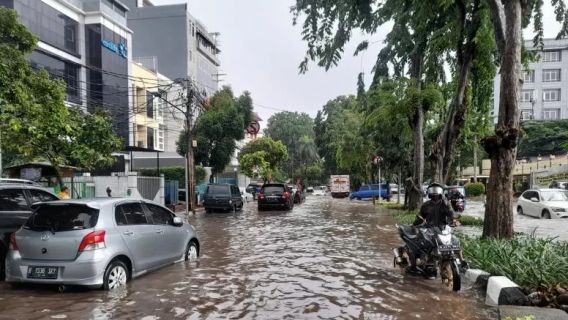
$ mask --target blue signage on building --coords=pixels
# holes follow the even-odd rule
[[[104,47],[116,53],[122,57],[127,59],[128,55],[127,47],[126,43],[122,42],[121,42],[117,44],[111,41],[106,40],[102,40],[101,42]]]

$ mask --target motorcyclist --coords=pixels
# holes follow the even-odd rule
[[[443,198],[443,191],[444,189],[442,185],[438,183],[432,183],[427,188],[427,196],[430,199],[423,204],[417,217],[412,226],[421,226],[423,225],[431,227],[440,227],[442,228],[447,225],[452,223],[457,217],[451,207]],[[418,252],[409,252],[410,264],[407,268],[407,272],[410,274],[420,275],[421,271],[416,266],[416,260],[419,254]]]

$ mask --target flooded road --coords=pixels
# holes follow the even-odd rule
[[[392,248],[400,244],[390,216],[378,214],[369,202],[332,199],[328,197],[309,197],[304,204],[296,206],[292,212],[257,212],[255,203],[249,203],[241,214],[198,214],[190,219],[200,234],[202,245],[202,254],[198,262],[176,264],[134,280],[123,289],[112,292],[74,290],[60,294],[52,287],[42,288],[28,287],[13,289],[4,283],[0,283],[0,319],[270,319],[494,319],[494,311],[484,306],[476,290],[466,288],[461,293],[453,293],[444,288],[440,281],[406,277],[392,266]]]

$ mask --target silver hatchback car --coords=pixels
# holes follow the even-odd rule
[[[164,207],[149,201],[120,198],[99,198],[101,199],[67,200],[48,203],[40,203],[33,206],[33,213],[21,229],[10,236],[10,248],[6,261],[6,281],[14,283],[33,283],[89,286],[109,290],[125,284],[129,280],[150,271],[178,261],[198,259],[200,245],[195,229]]]

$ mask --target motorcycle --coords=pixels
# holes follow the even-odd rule
[[[393,249],[394,257],[394,265],[403,268],[409,265],[409,254],[411,251],[417,253],[416,267],[420,274],[426,278],[437,278],[439,269],[442,282],[445,286],[454,291],[459,291],[461,288],[461,281],[460,270],[462,266],[463,257],[459,240],[453,236],[451,226],[446,226],[441,229],[438,227],[430,227],[420,226],[416,227],[403,225],[401,226],[397,225],[398,230],[401,237],[406,245]]]
[[[465,207],[465,203],[464,199],[460,198],[456,198],[458,199],[454,199],[450,200],[451,205],[453,210],[457,212],[463,212]]]

